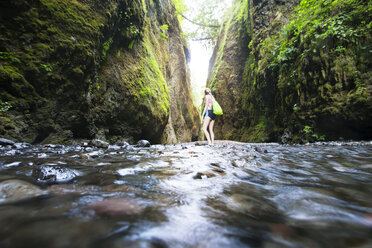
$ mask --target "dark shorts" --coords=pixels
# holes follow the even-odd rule
[[[204,117],[208,117],[212,120],[215,120],[216,118],[216,116],[213,112],[213,110],[207,110],[204,116]]]

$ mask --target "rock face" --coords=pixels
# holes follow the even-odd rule
[[[58,143],[73,139],[90,139],[95,138],[114,142],[125,139],[132,142],[144,138],[153,143],[165,142],[170,143],[191,141],[199,136],[199,116],[192,102],[188,71],[186,61],[184,42],[180,35],[180,27],[172,0],[145,0],[87,1],[47,0],[33,1],[16,0],[9,3],[1,3],[0,76],[0,136],[12,139],[36,143],[41,142]]]
[[[271,141],[302,142],[322,140],[351,139],[372,139],[372,87],[370,51],[371,35],[365,21],[370,19],[367,2],[329,1],[311,0],[307,1],[291,0],[286,1],[274,0],[245,0],[235,2],[232,10],[227,16],[211,61],[208,84],[225,113],[218,121],[215,128],[216,138],[244,141]]]

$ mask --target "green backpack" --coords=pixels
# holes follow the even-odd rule
[[[218,102],[215,100],[214,99],[212,103],[213,109],[213,113],[216,115],[222,115],[223,113],[222,109]]]

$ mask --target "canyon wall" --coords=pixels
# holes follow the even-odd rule
[[[224,115],[218,119],[215,127],[217,138],[254,142],[280,141],[284,143],[347,139],[359,140],[372,138],[372,90],[371,51],[371,17],[370,4],[364,1],[276,0],[244,0],[234,2],[233,9],[226,14],[224,24],[211,60],[208,84],[224,110]]]
[[[170,143],[185,142],[198,139],[201,120],[192,102],[188,68],[185,53],[187,49],[186,43],[182,36],[172,0],[127,0],[105,1],[83,0],[76,1],[62,0],[38,0],[32,1],[16,0],[8,3],[1,3],[0,76],[0,136],[7,138],[34,143],[62,143],[77,139],[86,139],[99,138],[114,142],[125,140],[132,142],[141,139],[147,139],[154,143]]]

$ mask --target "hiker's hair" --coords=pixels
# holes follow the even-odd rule
[[[211,90],[209,88],[205,88],[205,93],[204,91],[205,95],[207,95],[211,94]]]

